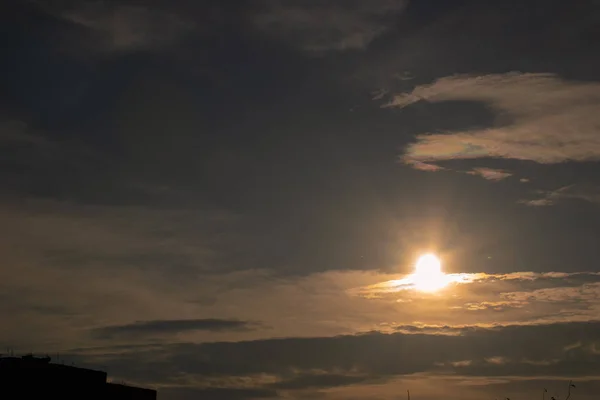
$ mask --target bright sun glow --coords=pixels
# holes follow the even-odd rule
[[[411,276],[412,283],[417,290],[425,292],[434,292],[446,286],[449,282],[445,274],[442,272],[440,259],[432,254],[427,254],[420,257],[415,266],[415,271]]]

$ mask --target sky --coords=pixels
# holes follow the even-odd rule
[[[58,354],[62,362],[105,370],[115,380],[158,389],[160,400],[225,399],[395,399],[432,400],[565,398],[572,379],[572,399],[593,399],[600,393],[600,56],[600,4],[599,0],[231,0],[80,0],[76,1],[8,0],[0,6],[0,224],[0,319],[0,345],[19,353]],[[410,278],[420,254],[437,254],[450,283],[438,291],[422,291]]]

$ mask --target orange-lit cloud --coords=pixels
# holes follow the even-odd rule
[[[442,167],[434,164],[422,162],[414,160],[415,161],[406,162],[409,164],[415,169],[423,171],[432,172],[440,171],[446,169]]]
[[[499,169],[486,168],[480,167],[482,168],[475,168],[467,173],[480,176],[485,179],[494,181],[498,181],[512,176],[512,173]]]

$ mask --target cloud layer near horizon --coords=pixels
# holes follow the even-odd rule
[[[524,392],[519,381],[537,380],[556,391],[556,381],[549,386],[545,381],[557,380],[557,376],[569,377],[582,382],[581,388],[586,394],[584,386],[600,376],[600,332],[598,322],[491,328],[467,328],[457,335],[440,334],[416,327],[411,333],[377,333],[323,337],[270,339],[234,342],[160,344],[151,346],[76,349],[69,352],[66,357],[90,364],[104,365],[125,379],[157,385],[163,394],[173,390],[198,390],[248,391],[246,398],[271,397],[279,395],[295,396],[322,394],[335,389],[350,391],[361,389],[357,385],[366,385],[363,389],[375,391],[378,385],[391,384],[387,391],[399,390],[394,382],[400,380],[414,388],[422,381],[439,381],[445,388],[454,386],[445,379],[457,379],[466,393],[482,385],[510,382]],[[420,389],[420,398],[429,391]]]

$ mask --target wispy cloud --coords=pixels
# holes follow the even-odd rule
[[[74,7],[51,11],[67,21],[87,29],[99,39],[97,45],[111,51],[134,50],[161,47],[172,43],[191,30],[194,26],[192,22],[185,19],[164,9],[156,9],[152,7],[125,3],[121,4],[101,1],[81,1]]]
[[[568,161],[600,160],[600,136],[598,130],[600,115],[596,110],[600,107],[600,83],[565,81],[552,74],[510,73],[483,76],[459,75],[442,78],[430,84],[417,86],[411,92],[396,95],[387,106],[403,108],[418,102],[473,101],[485,103],[506,121],[491,128],[439,133],[429,133],[417,135],[416,142],[407,147],[402,158],[406,163],[443,161],[454,159],[473,159],[489,157],[535,161],[539,163],[558,163]]]
[[[515,325],[594,320],[600,311],[598,298],[600,275],[588,273],[567,273],[455,274],[448,277],[452,281],[439,292],[429,293],[418,291],[407,276],[363,271],[327,272],[298,277],[281,278],[263,270],[229,271],[214,269],[213,246],[199,247],[195,240],[209,240],[199,232],[192,237],[178,234],[172,239],[147,234],[144,227],[116,235],[111,224],[135,226],[153,217],[151,213],[126,217],[125,210],[117,222],[109,212],[89,220],[52,218],[45,213],[29,217],[32,227],[37,227],[34,237],[26,225],[18,225],[6,215],[0,215],[3,225],[14,232],[1,245],[7,264],[20,265],[18,273],[0,272],[1,314],[18,315],[19,329],[8,327],[0,338],[13,345],[35,350],[43,335],[44,351],[62,350],[67,342],[75,342],[85,346],[106,345],[107,340],[114,344],[145,344],[170,341],[175,337],[188,341],[244,340],[273,337],[290,337],[331,336],[369,331],[407,332],[407,327],[416,326],[444,334],[455,334],[450,329],[473,326]],[[57,260],[48,257],[48,247],[75,245],[85,250],[85,256],[69,261],[62,252]],[[20,250],[14,243],[33,240],[44,250],[40,253]],[[75,226],[88,232],[79,239],[69,232],[68,226]],[[144,258],[120,256],[122,251],[150,253]],[[168,257],[160,256],[161,241],[171,251]],[[261,321],[261,324],[230,323],[243,315],[243,321]],[[182,218],[191,218],[193,214],[181,214]],[[107,257],[108,250],[117,252]],[[48,287],[48,280],[57,283]]]
[[[366,47],[376,38],[392,27],[396,16],[405,8],[407,0],[376,0],[367,2],[351,0],[337,0],[325,2],[313,1],[296,1],[269,0],[265,2],[265,7],[263,11],[256,14],[254,18],[254,25],[261,30],[278,36],[305,50],[312,52],[318,52],[334,50],[343,50],[362,49]]]
[[[422,162],[415,160],[410,160],[412,161],[407,161],[407,164],[410,164],[414,169],[429,172],[434,172],[446,169],[438,165],[429,163]]]
[[[482,177],[488,180],[497,181],[502,180],[511,176],[512,176],[512,173],[499,169],[486,168],[480,167],[482,168],[475,168],[467,173],[473,175],[477,175]]]
[[[548,206],[553,205],[562,200],[566,200],[570,199],[586,201],[591,203],[600,204],[600,189],[597,185],[581,184],[574,184],[572,185],[564,186],[552,191],[543,191],[537,192],[541,195],[539,198],[530,200],[520,200],[521,203],[531,206]]]

